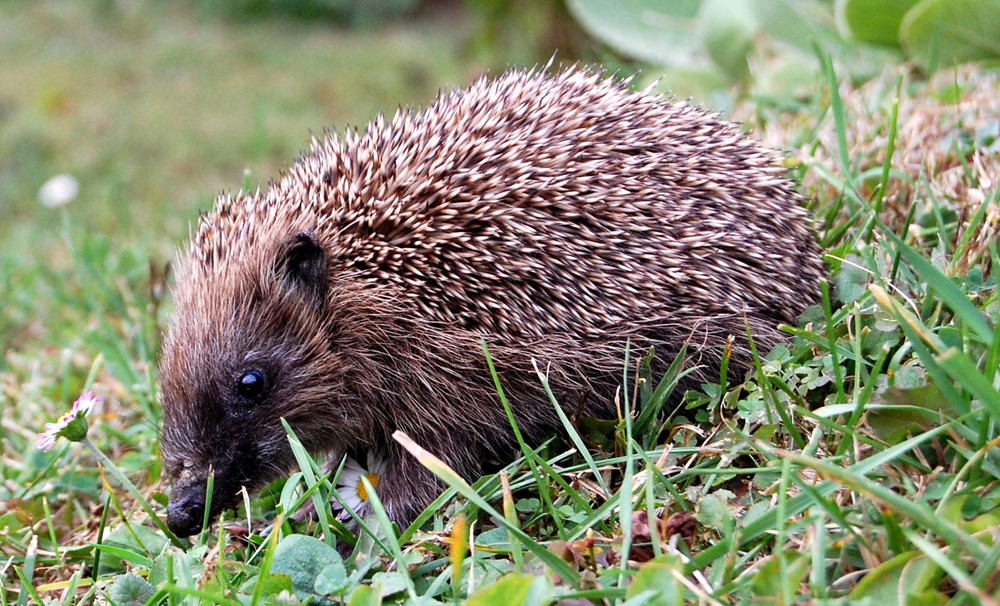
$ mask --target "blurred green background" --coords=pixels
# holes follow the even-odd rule
[[[843,75],[859,82],[909,57],[924,72],[970,58],[994,57],[1000,0],[895,0],[887,5],[861,0],[370,0],[181,0],[102,0],[94,2],[6,0],[0,4],[0,351],[7,353],[56,343],[65,348],[84,327],[64,299],[66,291],[83,297],[91,285],[70,268],[77,241],[94,276],[115,276],[138,289],[148,281],[149,263],[162,266],[188,234],[199,210],[209,209],[217,192],[265,184],[308,145],[310,134],[362,126],[378,112],[429,102],[442,87],[463,86],[485,71],[549,63],[598,63],[624,76],[640,71],[636,84],[657,83],[659,89],[729,112],[742,100],[753,99],[753,107],[789,108],[821,93],[818,55],[831,55]],[[72,202],[56,209],[39,204],[39,188],[55,175],[70,174],[80,187]]]
[[[86,259],[94,274],[143,287],[150,262],[161,266],[187,236],[200,211],[210,209],[217,192],[264,184],[309,145],[309,135],[363,125],[379,111],[428,102],[442,87],[463,85],[488,67],[552,54],[539,43],[544,34],[501,52],[488,50],[473,10],[458,2],[335,3],[252,0],[230,3],[135,1],[91,2],[0,2],[0,244],[0,352],[71,346],[88,327],[65,300],[67,290],[82,298],[101,288],[74,269],[80,258]],[[70,175],[80,184],[75,200],[57,209],[39,203],[39,188],[60,173]],[[89,247],[81,256],[74,246]],[[0,356],[0,369],[10,361]]]

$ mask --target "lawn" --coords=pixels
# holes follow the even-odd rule
[[[648,376],[637,351],[623,368],[625,411],[668,404],[658,418],[637,414],[567,426],[568,440],[551,442],[470,486],[424,456],[452,488],[410,529],[393,529],[377,515],[357,540],[330,518],[301,522],[288,518],[332,485],[301,452],[302,471],[275,484],[203,535],[175,542],[152,520],[165,514],[166,492],[158,459],[156,363],[162,330],[171,313],[168,264],[216,193],[265,184],[323,129],[363,125],[379,111],[429,101],[441,87],[465,85],[485,67],[470,44],[476,25],[459,12],[439,9],[378,29],[338,29],[309,20],[228,20],[185,3],[0,3],[0,431],[0,604],[49,603],[380,603],[547,604],[559,599],[640,605],[720,602],[1000,604],[1000,342],[996,236],[1000,222],[1000,82],[995,73],[969,67],[941,70],[931,80],[906,68],[889,68],[864,86],[844,84],[832,64],[823,68],[804,97],[743,99],[734,107],[756,136],[787,153],[787,164],[809,200],[831,273],[823,304],[789,330],[795,344],[760,354],[756,371],[668,398],[672,377]],[[89,418],[88,443],[59,439],[49,453],[36,449],[37,434],[90,388],[102,399]],[[71,174],[80,188],[72,201],[52,208],[39,202],[39,190],[52,176]]]

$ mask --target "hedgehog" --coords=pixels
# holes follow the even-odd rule
[[[690,382],[717,380],[722,358],[730,355],[730,370],[746,372],[752,365],[747,333],[765,350],[788,339],[778,325],[795,322],[816,298],[824,266],[807,210],[774,154],[743,134],[738,125],[599,71],[576,67],[556,71],[515,69],[442,94],[423,109],[400,109],[390,120],[380,115],[364,130],[313,137],[310,148],[262,191],[220,196],[212,212],[204,215],[179,263],[173,293],[175,311],[161,351],[162,460],[172,486],[166,524],[183,537],[238,503],[241,490],[256,491],[296,466],[283,420],[306,448],[335,470],[344,456],[374,455],[380,461],[378,494],[391,520],[407,525],[434,499],[443,486],[390,436],[399,429],[469,480],[484,472],[484,461],[511,461],[518,444],[490,373],[484,343],[523,438],[534,444],[559,431],[560,419],[535,369],[543,369],[557,398],[573,414],[612,417],[627,349],[656,351],[653,372],[661,372],[683,349]],[[206,485],[214,474],[210,511],[206,517]]]

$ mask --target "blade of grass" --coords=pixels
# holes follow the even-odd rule
[[[312,499],[320,520],[325,520],[326,524],[320,522],[327,544],[333,547],[334,534],[349,542],[350,532],[338,520],[330,518],[327,510],[331,494],[358,525],[358,531],[368,534],[379,548],[388,553],[387,547],[382,540],[357,512],[347,505],[337,489],[333,485],[343,468],[344,460],[340,464],[331,483],[329,473],[318,476],[320,469],[286,421],[281,419],[294,455],[306,482],[306,492],[296,500],[293,509],[301,506],[306,499]],[[321,490],[329,490],[324,494]]]
[[[694,368],[683,369],[683,363],[686,358],[686,344],[679,351],[659,382],[648,400],[643,407],[635,423],[635,431],[641,436],[647,436],[653,423],[659,416],[662,409],[683,377],[694,371]]]
[[[121,559],[136,565],[145,567],[149,567],[153,564],[153,559],[127,548],[112,545],[92,543],[88,543],[95,548],[106,552]]]
[[[508,525],[520,529],[519,522],[514,504],[513,496],[510,487],[509,478],[506,470],[501,470],[500,475],[503,498],[502,505],[504,517]],[[515,534],[510,533],[508,534],[512,558],[514,563],[514,571],[523,572],[524,568],[523,554],[522,554],[520,542]]]
[[[418,445],[403,432],[397,430],[392,437],[398,442],[426,468],[448,485],[454,488],[464,497],[501,522],[511,535],[515,536],[540,560],[550,567],[554,572],[574,586],[579,582],[579,574],[563,560],[526,534],[516,525],[508,523],[505,517],[497,511],[462,478],[438,458]]]
[[[286,420],[282,417],[281,422],[286,432],[290,447],[302,473],[307,487],[311,490],[315,488],[312,499],[319,523],[326,543],[335,548],[335,537],[330,528],[329,515],[330,500],[323,483],[317,479],[316,464]]]
[[[81,586],[80,580],[84,571],[81,569],[74,572],[71,576],[68,585],[65,589],[65,596],[62,603],[66,606],[71,606],[76,602],[75,598],[76,596],[77,588]],[[92,584],[91,579],[84,579],[83,586],[87,586]],[[93,590],[92,586],[88,594]],[[83,601],[81,599],[81,603],[88,603]]]
[[[663,548],[661,544],[662,530],[661,524],[656,515],[656,502],[653,488],[655,483],[651,480],[655,477],[649,467],[656,467],[647,461],[646,466],[646,479],[643,485],[644,492],[643,497],[645,508],[646,518],[649,524],[650,530],[651,545],[654,558],[659,557],[663,552]]]
[[[946,423],[894,445],[851,466],[853,473],[863,475],[885,464],[895,460],[935,437],[950,430],[954,424],[962,422],[966,417],[961,417],[953,421]],[[775,510],[772,509],[743,527],[740,538],[742,547],[746,547],[772,530],[777,523]],[[714,561],[731,548],[727,543],[719,543],[710,547],[695,555],[688,565],[687,570],[699,569]],[[800,514],[815,504],[812,493],[804,493],[791,498],[786,502],[786,516],[794,516]],[[813,488],[814,492],[825,497],[841,487],[839,483],[828,480]],[[761,445],[763,451],[774,452],[773,447]]]
[[[460,598],[460,592],[462,577],[462,566],[465,559],[466,551],[469,547],[472,529],[470,528],[468,534],[466,531],[466,518],[460,514],[454,521],[451,533],[450,556],[450,564],[452,571],[452,592],[454,601],[457,603]]]
[[[381,502],[374,487],[365,475],[360,479],[368,497],[372,512],[382,527],[384,534],[384,542],[389,549],[388,553],[397,561],[397,569],[404,580],[407,593],[413,602],[418,602],[418,597],[414,584],[404,560],[401,546],[392,523]]]
[[[21,588],[18,600],[18,605],[23,606],[27,604],[27,598],[30,597],[35,600],[34,604],[44,604],[44,602],[31,583],[31,579],[27,577],[20,567],[14,566],[13,569],[21,581]],[[21,596],[23,596],[23,602],[21,597]]]
[[[836,157],[845,180],[845,191],[858,201],[862,203],[862,197],[858,194],[859,189],[855,180],[850,160],[850,151],[847,141],[846,114],[839,90],[839,83],[831,56],[821,48],[818,44],[814,44],[815,51],[820,60],[822,72],[826,78],[830,93],[830,110],[833,117],[838,146]]]
[[[968,461],[958,469],[941,496],[936,512],[941,514],[945,511],[951,497],[956,494],[966,485],[965,478],[979,469],[982,461],[992,450],[1000,445],[1000,435],[987,443],[984,439],[984,445],[968,456]]]
[[[828,350],[832,359],[831,361],[834,374],[834,386],[837,392],[838,402],[846,402],[847,400],[843,377],[839,359],[835,327],[833,319],[832,304],[829,283],[825,278],[820,281],[822,297],[822,305],[826,322],[826,329],[828,341]]]
[[[970,219],[955,250],[954,258],[961,259],[965,252],[965,250],[983,222],[987,209],[996,204],[1000,195],[1000,187],[994,187],[978,207]]]
[[[962,570],[935,545],[916,532],[904,526],[901,530],[908,540],[926,556],[941,568],[956,584],[961,590],[969,593],[979,599],[979,604],[995,606],[999,603],[976,586],[966,571]]]
[[[997,542],[983,559],[979,561],[979,565],[977,569],[973,574],[973,583],[977,586],[983,586],[994,576],[996,571],[1000,569],[1000,542]]]
[[[976,397],[990,412],[996,418],[1000,419],[1000,393],[965,354],[956,348],[950,348],[938,356],[938,361],[942,367],[953,379]]]
[[[937,515],[929,506],[919,503],[888,488],[851,468],[842,468],[820,460],[782,449],[772,450],[784,459],[814,470],[822,477],[830,479],[875,502],[881,507],[889,507],[892,511],[911,519],[933,532],[954,546],[963,548],[975,558],[985,557],[986,547],[975,538],[948,520]]]
[[[604,498],[608,498],[611,494],[593,458],[576,429],[565,413],[555,397],[548,380],[548,376],[539,369],[536,360],[532,358],[532,364],[537,375],[566,433],[578,452],[584,459],[589,466],[594,477],[603,491]]]
[[[538,463],[539,467],[563,490],[580,511],[584,511],[589,514],[593,511],[588,501],[563,478],[561,473],[547,462],[539,458]]]
[[[58,542],[56,538],[55,529],[52,519],[52,514],[49,505],[48,498],[43,496],[42,499],[42,505],[44,517],[49,538],[56,560],[60,559],[60,551]]]
[[[792,476],[797,475],[793,472],[791,460],[786,458],[781,461],[781,475],[778,490],[778,497],[776,507],[776,521],[774,555],[781,561],[785,552],[787,525],[789,518],[786,514],[789,490]],[[781,603],[790,605],[794,602],[792,582],[788,575],[788,565],[781,565],[778,570],[780,580],[779,585],[782,591],[781,598]]]
[[[227,558],[227,549],[220,549],[218,562],[216,568],[217,577],[225,595],[234,595],[235,591],[228,571]],[[216,545],[227,545],[225,524],[223,522],[222,516],[220,516],[220,521],[216,538]],[[231,560],[234,565],[235,561]],[[233,566],[234,570],[237,567]]]
[[[994,330],[994,337],[993,342],[990,347],[984,365],[984,370],[986,378],[993,385],[998,369],[1000,371],[1000,328]]]
[[[174,584],[167,584],[150,599],[147,603],[152,604],[157,604],[161,602],[156,598],[162,596],[172,597],[176,595],[183,596],[187,598],[196,598],[199,600],[194,604],[208,604],[220,606],[244,606],[241,602],[231,599],[212,591],[198,589],[193,587],[187,587]],[[172,604],[176,603],[172,599],[167,603]],[[253,605],[258,602],[252,602]]]
[[[101,518],[98,529],[97,542],[102,544],[105,530],[107,525],[108,513],[110,509],[111,496],[111,492],[106,492],[104,506],[102,510]],[[99,570],[101,557],[101,550],[95,548],[91,573],[91,578],[96,582]]]
[[[760,356],[750,328],[749,319],[745,317],[745,328],[753,358],[755,371],[759,386],[767,404],[767,411],[770,422],[770,412],[773,408],[779,416],[785,429],[799,448],[805,448],[806,442],[791,418],[786,407],[775,398],[769,375],[764,372]]]
[[[820,494],[815,490],[815,486],[805,481],[799,481],[795,484],[805,493],[811,494],[815,502],[823,509],[823,513],[833,518],[840,526],[840,528],[846,530],[861,545],[872,550],[876,549],[871,540],[862,533],[858,532],[856,524],[852,523],[836,501],[828,498]],[[819,517],[825,517],[824,514]]]
[[[22,567],[12,566],[22,581],[22,585],[18,597],[18,606],[25,606],[29,596],[35,598],[38,605],[44,603],[40,599],[31,582],[34,577],[36,559],[37,555],[37,536],[33,534],[26,550]]]
[[[965,324],[970,327],[983,344],[990,345],[994,339],[994,333],[988,322],[982,313],[954,283],[921,254],[907,244],[887,228],[883,230],[888,239],[892,242],[894,249],[911,265],[918,276],[932,289],[939,295],[941,299],[956,315]]]
[[[894,155],[896,142],[898,135],[898,123],[900,96],[904,80],[900,76],[897,80],[889,122],[889,130],[878,193],[878,197],[874,206],[874,216],[880,215],[884,205],[888,188],[891,165],[891,161]],[[872,223],[867,231],[865,241],[870,241],[874,223]]]
[[[618,580],[619,587],[625,589],[628,578],[628,564],[632,541],[633,493],[634,461],[633,452],[632,413],[628,396],[628,374],[630,354],[630,343],[626,343],[625,359],[622,384],[623,388],[619,390],[623,405],[622,416],[624,420],[625,432],[624,444],[625,448],[625,464],[621,487],[617,498],[619,523],[622,537],[621,568],[622,573]]]
[[[415,533],[421,530],[425,523],[445,508],[446,504],[456,496],[457,492],[450,488],[446,488],[432,503],[428,505],[400,535],[399,539],[401,543],[409,543]]]
[[[503,389],[485,339],[482,339],[482,346],[488,367],[494,382],[499,397],[520,448],[525,457],[528,467],[535,479],[541,499],[551,516],[560,537],[565,540],[566,532],[562,522],[562,517],[555,506],[548,488],[548,483],[544,482],[537,468],[537,456],[525,441],[518,425],[512,409]]]
[[[842,345],[838,344],[832,344],[829,335],[823,336],[804,329],[792,326],[783,327],[783,332],[801,338],[806,341],[815,345],[822,347],[826,350],[831,347],[835,347],[838,357],[844,360],[857,361],[854,352]]]
[[[210,469],[206,485],[204,510],[202,530],[199,534],[198,543],[204,545],[210,527],[212,498],[214,493],[214,470]]]
[[[854,408],[850,413],[850,417],[846,425],[848,431],[844,436],[852,439],[843,439],[839,441],[835,454],[840,456],[848,453],[848,448],[854,440],[856,434],[852,429],[857,427],[863,413],[867,408],[878,382],[878,370],[882,368],[890,352],[888,345],[883,345],[875,362],[872,366],[873,371],[868,377],[861,391],[854,390],[855,397]],[[860,369],[858,364],[856,373],[860,374]],[[860,314],[858,314],[858,322],[861,323]],[[856,330],[856,334],[860,334],[860,330]]]
[[[276,517],[274,522],[272,531],[266,543],[267,547],[264,552],[264,556],[260,566],[251,601],[251,606],[256,606],[260,603],[263,596],[266,581],[269,575],[274,556],[274,554],[279,538],[283,515],[279,512]]]
[[[937,237],[937,247],[942,257],[946,258],[950,258],[954,255],[951,249],[951,242],[955,239],[949,236],[949,222],[946,220],[942,211],[942,205],[932,187],[930,179],[926,174],[921,174],[920,184],[929,202],[929,206],[934,217],[936,226],[935,228],[925,227],[922,234],[926,236],[932,234]]]

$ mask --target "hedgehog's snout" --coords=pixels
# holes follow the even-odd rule
[[[205,508],[205,495],[204,482],[200,486],[196,483],[186,485],[174,484],[167,511],[167,527],[178,536],[185,537],[193,535],[201,531],[203,527]]]

